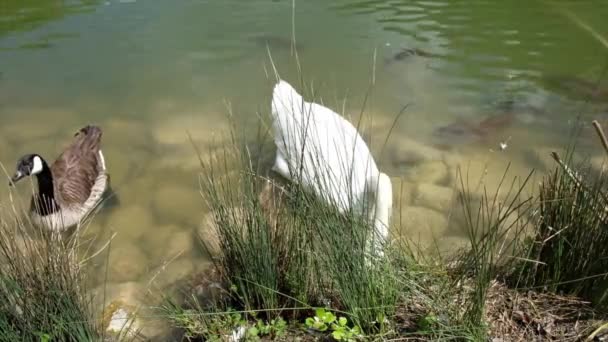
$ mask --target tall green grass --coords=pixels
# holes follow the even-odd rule
[[[93,317],[92,298],[84,285],[84,273],[81,268],[78,252],[78,238],[63,238],[46,230],[35,227],[15,212],[5,209],[0,217],[0,340],[7,341],[94,341],[100,338],[100,328]]]
[[[526,263],[522,266],[523,284],[554,292],[570,294],[594,301],[597,306],[605,309],[608,302],[608,219],[606,212],[608,206],[608,174],[603,170],[594,169],[587,159],[573,163],[574,150],[570,150],[563,161],[556,152],[552,154],[556,162],[555,170],[543,178],[539,192],[539,219],[529,251],[529,257],[537,262]],[[602,131],[598,124],[598,131]]]
[[[471,248],[459,261],[458,282],[470,284],[467,298],[463,318],[463,324],[468,327],[473,335],[483,339],[486,333],[485,314],[486,297],[491,283],[501,276],[511,272],[522,249],[522,239],[529,225],[533,206],[533,198],[524,192],[534,172],[531,172],[523,179],[516,177],[509,183],[507,179],[509,167],[507,167],[496,189],[488,189],[484,186],[480,196],[472,192],[468,177],[458,172],[461,188],[459,192],[459,203],[462,209],[465,230],[469,240]]]

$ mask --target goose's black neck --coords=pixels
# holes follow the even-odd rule
[[[53,177],[50,169],[45,161],[43,159],[42,164],[42,171],[37,174],[36,175],[38,183],[38,193],[36,197],[36,209],[42,216],[50,214],[58,210],[55,200],[54,193],[54,186]]]

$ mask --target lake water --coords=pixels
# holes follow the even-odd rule
[[[261,0],[240,1],[164,0],[46,1],[1,0],[0,5],[0,162],[11,173],[19,155],[36,152],[52,161],[77,129],[92,121],[104,128],[104,153],[120,204],[102,210],[86,232],[99,237],[98,248],[115,232],[108,265],[103,255],[93,260],[93,285],[101,284],[107,276],[111,297],[143,292],[152,277],[161,287],[210,266],[195,236],[200,229],[203,233],[206,211],[198,186],[199,165],[186,131],[204,151],[212,152],[223,140],[217,134],[227,127],[228,102],[237,124],[249,131],[268,116],[273,83],[268,49],[281,76],[300,89],[298,73],[290,42],[293,16],[298,55],[305,81],[314,83],[316,94],[327,105],[355,120],[365,102],[365,116],[374,122],[364,130],[381,168],[392,177],[396,197],[392,232],[429,242],[434,233],[446,247],[463,242],[463,232],[450,206],[457,185],[456,166],[468,167],[471,182],[481,179],[490,191],[496,188],[506,166],[511,163],[510,176],[526,176],[532,167],[542,173],[553,166],[548,153],[564,146],[580,114],[584,128],[579,151],[599,165],[604,158],[589,123],[595,118],[608,123],[608,83],[601,81],[608,65],[608,5],[605,1],[551,2],[484,1],[314,0],[296,2]],[[381,146],[394,118],[406,106],[380,156]],[[7,188],[0,188],[0,201],[7,201]],[[27,200],[27,185],[17,190]],[[157,273],[170,260],[163,273]]]

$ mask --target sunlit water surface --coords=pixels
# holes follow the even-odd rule
[[[210,262],[195,236],[206,229],[206,209],[199,193],[199,165],[185,130],[204,151],[212,152],[223,141],[217,134],[227,127],[228,102],[238,125],[252,128],[268,117],[272,87],[269,51],[281,76],[300,88],[297,67],[291,49],[292,1],[191,1],[34,1],[4,0],[0,5],[0,160],[10,173],[19,155],[36,152],[52,161],[77,129],[92,121],[104,129],[103,147],[119,203],[100,211],[86,232],[98,238],[98,249],[115,233],[108,264],[104,253],[94,259],[93,286],[107,281],[111,297],[143,293],[152,278],[161,287],[208,267]],[[451,204],[459,184],[456,176],[458,164],[468,169],[473,191],[481,192],[480,179],[492,192],[510,163],[510,176],[525,177],[532,167],[542,172],[553,166],[548,153],[564,146],[580,114],[586,126],[593,119],[606,120],[608,112],[608,85],[600,82],[599,90],[589,85],[603,78],[608,59],[608,47],[601,37],[608,37],[608,4],[601,1],[545,2],[487,1],[403,1],[313,0],[297,2],[294,12],[299,60],[306,82],[313,82],[317,98],[355,121],[365,102],[365,116],[374,122],[364,130],[380,165],[393,179],[395,199],[393,235],[403,234],[429,244],[434,234],[444,248],[463,244],[465,234]],[[584,129],[579,151],[599,165],[603,160],[591,130]],[[380,149],[396,115],[406,106],[404,113],[397,121],[382,155]],[[18,190],[25,203],[29,189],[22,185]],[[0,201],[7,202],[7,188],[0,188]],[[149,333],[159,330],[150,324]]]

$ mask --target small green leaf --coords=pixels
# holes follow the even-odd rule
[[[332,337],[336,340],[341,340],[345,337],[345,333],[344,332],[340,330],[337,330],[332,333]]]
[[[326,323],[332,323],[336,320],[336,316],[332,313],[327,311],[323,317],[323,321]]]
[[[341,326],[345,326],[347,325],[348,321],[345,317],[340,317],[338,322],[339,322],[340,327]]]
[[[322,308],[318,308],[317,310],[316,308],[315,314],[317,317],[322,318],[325,314],[325,310]]]
[[[251,336],[258,336],[259,332],[259,330],[255,327],[253,326],[248,329],[248,335]]]
[[[314,326],[315,320],[313,318],[309,317],[310,318],[306,318],[305,323],[306,326],[308,327],[312,327]]]

